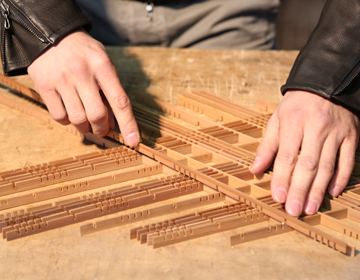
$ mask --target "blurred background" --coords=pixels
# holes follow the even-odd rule
[[[283,50],[300,50],[306,43],[310,34],[315,27],[318,21],[326,0],[281,0],[281,4],[277,20],[277,48]]]

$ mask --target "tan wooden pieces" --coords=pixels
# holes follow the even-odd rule
[[[126,152],[141,154],[142,163],[151,167],[154,163],[148,157],[158,162],[154,170],[173,170],[184,175],[186,180],[201,185],[207,191],[224,194],[225,200],[246,205],[261,215],[265,220],[272,218],[280,223],[281,227],[277,226],[265,234],[266,229],[251,232],[254,239],[287,231],[289,227],[298,231],[340,252],[354,256],[355,247],[321,230],[313,225],[322,225],[348,234],[358,240],[359,230],[341,220],[346,210],[347,217],[359,223],[359,200],[356,188],[335,199],[325,198],[323,207],[339,212],[325,212],[300,220],[289,216],[283,211],[282,206],[272,201],[270,194],[271,174],[266,174],[256,177],[249,172],[249,167],[252,163],[255,150],[262,137],[266,123],[270,115],[255,112],[202,92],[194,92],[178,97],[178,106],[169,106],[165,103],[156,100],[151,109],[158,107],[162,113],[170,113],[171,117],[134,104],[134,112],[144,137],[144,142],[151,144],[153,149],[141,143],[133,152],[127,148]],[[110,214],[116,211],[109,208],[110,202],[97,201],[91,204],[86,200],[81,199],[76,201],[70,201],[67,209],[52,208],[30,215],[41,215],[44,219],[35,223],[33,218],[24,221],[15,214],[15,222],[8,217],[4,217],[3,233],[9,240],[31,234],[30,227],[33,231],[40,232],[39,228],[53,228]],[[167,228],[164,234],[155,231],[149,235],[157,237],[156,246],[163,246],[230,228],[225,222],[221,224],[209,220],[204,223],[194,224],[194,228]],[[189,187],[178,190],[167,185],[161,185],[131,194],[132,189],[127,190],[123,196],[126,201],[138,201],[133,206],[143,206],[155,199],[162,200],[188,193]],[[118,225],[122,225],[127,220],[144,220],[148,212],[135,213],[116,219],[111,218],[81,226],[82,233],[86,234]],[[89,134],[84,137],[99,144],[112,147],[117,144],[108,139],[102,139]],[[149,208],[148,211],[159,214],[168,209],[174,211],[174,204],[170,203],[161,207]],[[124,142],[120,134],[112,130],[107,136],[117,141]],[[179,204],[185,209],[192,203],[201,206],[201,200],[196,199]],[[139,95],[138,99],[147,104],[150,98]],[[65,161],[66,168],[75,168],[72,162]],[[21,88],[23,93],[33,96],[37,94]],[[24,173],[18,173],[16,179],[22,180]],[[249,234],[243,234],[242,239],[250,240]],[[354,176],[351,182],[356,182],[359,171]],[[107,166],[113,163],[105,163],[103,171],[108,170]],[[39,119],[47,120],[43,113]],[[189,123],[189,127],[177,121]],[[106,160],[102,154],[98,160]],[[88,174],[78,172],[80,177]],[[107,180],[99,186],[107,185]],[[90,160],[87,165],[95,164]],[[245,221],[239,220],[239,226]],[[201,117],[207,115],[206,119]]]
[[[97,144],[104,147],[109,148],[118,147],[120,143],[113,142],[108,140],[104,138],[100,138],[96,136],[91,133],[83,134],[79,133],[74,126],[70,124],[71,125],[64,126],[53,120],[51,116],[42,108],[36,104],[32,102],[28,105],[18,102],[15,100],[6,98],[5,96],[1,96],[1,103],[14,109],[36,118],[44,122],[71,133],[72,134],[81,137]],[[118,139],[122,141],[121,135],[115,134],[109,134],[114,140]],[[0,74],[0,80],[6,79],[10,79],[5,77]],[[28,93],[26,88],[21,91],[25,94]],[[31,92],[31,94],[37,95],[37,92]],[[30,104],[36,106],[36,109]],[[37,99],[41,98],[39,95]],[[25,96],[31,96],[30,94]],[[24,87],[23,85],[20,86]]]
[[[278,224],[278,223],[272,226],[266,226],[262,228],[253,230],[249,230],[241,233],[240,234],[232,235],[230,238],[230,245],[233,246],[260,239],[269,237],[285,233],[292,231],[292,228],[285,224]]]
[[[225,100],[212,95],[207,94],[203,92],[194,92],[183,95],[179,95],[177,100],[179,105],[190,109],[216,119],[225,123],[241,120],[245,121],[256,126],[265,127],[268,119],[270,115],[265,115],[251,111],[239,105],[234,104]]]
[[[138,212],[128,216],[133,218],[126,219],[122,216],[118,217],[104,219],[96,222],[88,223],[80,225],[80,232],[82,236],[88,234],[116,227],[121,226],[134,222],[168,214],[185,210],[197,207],[201,207],[207,205],[223,201],[225,200],[225,196],[220,193],[210,194],[206,196],[201,196],[196,198],[184,200],[155,207],[143,211],[139,214]]]
[[[153,248],[157,248],[196,238],[205,236],[244,226],[269,220],[269,217],[247,205],[242,203],[238,203],[234,204],[215,208],[202,212],[179,217],[177,218],[137,228],[132,229],[130,235],[131,239],[137,239],[142,244],[146,243],[153,246]]]
[[[50,186],[45,189],[37,190],[23,194],[8,195],[0,200],[0,210],[3,210],[27,204],[39,202],[45,200],[51,199],[86,191],[115,184],[121,183],[127,181],[159,174],[163,172],[162,164],[155,164],[150,166],[140,167],[136,170],[120,171],[114,172],[110,175],[106,175],[95,178],[78,181],[74,183],[70,183],[54,186]]]
[[[169,166],[174,169],[215,189],[238,201],[240,201],[263,212],[263,213],[280,222],[286,224],[309,237],[317,241],[321,241],[325,245],[346,254],[353,256],[355,256],[355,247],[332,236],[314,227],[288,215],[284,212],[272,207],[267,204],[229,186],[179,162],[163,154],[153,150],[143,145],[140,144],[139,151]]]
[[[99,174],[106,172],[122,169],[142,164],[142,157],[137,153],[125,147],[120,147],[114,149],[77,156],[65,159],[14,170],[4,172],[0,172],[0,196],[13,194],[36,188],[76,179]],[[8,200],[0,200],[0,206],[8,204]],[[90,183],[84,183],[86,186]]]
[[[161,201],[202,191],[202,184],[181,175],[162,177],[150,183],[146,182],[115,189],[82,197],[68,201],[63,201],[57,202],[52,206],[40,209],[29,209],[14,213],[9,213],[3,216],[0,225],[3,235],[8,241],[39,233],[68,225],[85,221],[91,219],[108,215]],[[125,178],[126,181],[131,181],[131,178]],[[129,220],[130,218],[123,218],[122,219]],[[144,216],[141,212],[139,215]],[[132,215],[127,216],[132,218]]]
[[[17,93],[20,93],[31,98],[36,101],[40,103],[44,103],[42,99],[38,93],[29,87],[26,86],[21,83],[20,83],[1,74],[0,75],[0,83],[6,86]]]

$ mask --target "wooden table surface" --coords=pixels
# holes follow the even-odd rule
[[[163,216],[155,219],[80,237],[78,224],[9,242],[0,241],[0,263],[1,279],[200,279],[360,279],[360,255],[353,258],[345,256],[298,233],[293,232],[244,244],[231,248],[229,244],[229,236],[240,231],[234,230],[154,250],[129,239],[129,230],[134,227],[163,220]],[[125,89],[130,96],[136,92],[148,93],[175,105],[177,94],[195,90],[203,90],[254,109],[256,98],[277,103],[282,99],[278,89],[285,81],[297,53],[281,51],[232,51],[190,50],[151,48],[122,48],[113,47],[107,49],[114,61]],[[0,104],[0,171],[23,167],[98,150],[97,146],[83,141],[79,138]],[[360,248],[360,242],[333,232],[330,233]],[[32,81],[26,76],[15,78],[30,86]],[[0,94],[10,96],[5,90],[1,89]]]

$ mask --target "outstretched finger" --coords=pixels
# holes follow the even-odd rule
[[[65,88],[59,87],[59,91],[61,92],[62,99],[68,115],[69,120],[76,128],[79,132],[84,133],[88,133],[91,129],[89,122],[88,122],[85,110],[78,94],[75,89],[71,90],[67,88]]]
[[[86,113],[87,119],[91,125],[92,131],[94,134],[100,137],[106,136],[109,131],[110,126],[109,125],[108,116],[108,112],[106,107],[103,102],[102,98],[100,94],[98,85],[97,85],[95,80],[91,80],[82,81],[78,84],[77,89]]]
[[[344,190],[348,183],[355,164],[355,152],[357,147],[358,139],[354,140],[353,138],[346,138],[341,145],[339,149],[339,156],[337,169],[334,176],[331,181],[329,188],[329,193],[333,196],[337,196]]]
[[[117,120],[122,134],[127,145],[131,146],[135,146],[140,142],[140,137],[138,128],[132,109],[129,99],[121,85],[114,66],[111,62],[99,72],[96,77],[99,85],[110,104],[114,114]]]
[[[275,112],[269,120],[266,129],[264,137],[261,142],[257,149],[255,159],[250,171],[254,174],[259,174],[265,171],[271,164],[277,152],[278,148],[278,120],[277,115]]]
[[[321,129],[317,129],[311,125],[304,130],[304,137],[301,148],[301,152],[294,170],[292,179],[285,207],[288,214],[295,216],[300,216],[303,210],[304,203],[311,185],[317,172],[321,152],[326,139],[327,133]]]
[[[289,117],[280,119],[279,140],[279,150],[275,160],[274,165],[273,175],[271,183],[271,193],[274,200],[280,203],[284,203],[287,199],[288,192],[290,185],[292,173],[296,164],[299,150],[300,148],[303,136],[302,131],[302,122],[301,118],[295,116],[291,118]]]
[[[311,186],[306,199],[304,206],[304,212],[308,215],[312,215],[316,213],[321,205],[327,188],[330,181],[334,174],[334,171],[336,159],[336,155],[339,148],[340,142],[335,135],[332,137],[328,137],[325,142],[321,153],[317,172]]]
[[[60,95],[56,92],[56,91],[52,90],[47,92],[43,92],[39,91],[39,93],[44,101],[50,114],[53,119],[63,125],[67,125],[71,123],[70,122],[68,118],[68,115],[65,108]]]

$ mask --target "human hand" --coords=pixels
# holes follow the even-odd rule
[[[259,174],[266,170],[276,155],[271,184],[271,193],[274,200],[280,203],[285,203],[286,212],[293,216],[300,216],[302,212],[309,215],[317,213],[327,189],[332,196],[338,196],[345,188],[350,178],[355,162],[355,151],[358,143],[359,133],[359,119],[354,113],[315,94],[304,91],[288,91],[271,118],[268,123],[265,135],[257,150],[256,158],[251,170],[252,174]],[[333,173],[337,162],[337,168],[335,174]],[[339,157],[337,161],[337,153]],[[300,153],[298,158],[299,149]]]
[[[80,30],[70,34],[64,38],[56,45],[51,47],[37,58],[28,68],[28,74],[35,84],[35,88],[45,102],[50,114],[55,120],[64,125],[72,123],[80,133],[88,133],[91,129],[96,136],[104,137],[115,124],[113,114],[114,114],[119,124],[120,130],[128,146],[136,146],[140,139],[138,128],[134,117],[129,99],[121,85],[114,66],[103,45],[94,39],[84,31]],[[104,93],[103,97],[100,90]]]

